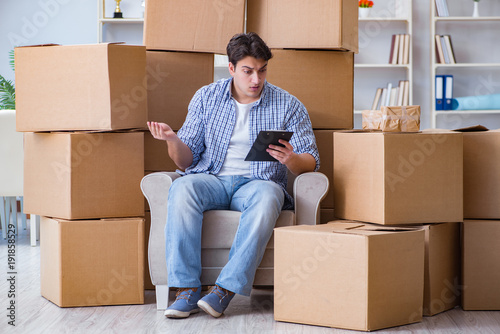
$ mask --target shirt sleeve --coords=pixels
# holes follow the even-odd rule
[[[289,143],[294,147],[294,152],[298,154],[307,153],[311,154],[314,158],[316,162],[315,171],[319,170],[320,164],[320,159],[315,137],[310,119],[305,106],[297,99],[293,97],[290,104],[289,122],[288,120],[287,130],[295,132],[294,133]]]
[[[195,166],[199,161],[205,149],[205,143],[204,136],[205,128],[203,120],[204,109],[203,98],[203,92],[201,88],[194,95],[188,107],[188,113],[185,121],[181,128],[177,134],[180,140],[186,144],[190,148],[193,155],[193,161],[191,166]]]

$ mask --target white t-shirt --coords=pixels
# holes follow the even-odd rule
[[[249,136],[249,113],[253,103],[247,104],[241,104],[233,99],[236,109],[235,127],[234,127],[229,144],[228,150],[222,167],[218,175],[240,175],[246,177],[251,177],[250,168],[250,161],[244,161],[244,160],[250,149]]]

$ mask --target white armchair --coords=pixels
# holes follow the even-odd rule
[[[165,243],[164,230],[166,222],[168,193],[170,186],[175,179],[182,176],[176,173],[168,172],[157,172],[145,176],[141,182],[141,189],[149,204],[151,216],[151,225],[148,248],[148,257],[151,280],[156,290],[157,309],[164,309],[168,306],[169,292],[165,252]],[[230,248],[237,229],[241,213],[236,211],[222,210],[213,210],[204,213],[202,241],[202,274],[201,281],[202,285],[214,285],[217,278],[222,268],[227,262]],[[283,210],[277,221],[276,227],[305,224],[314,225],[319,223],[319,213],[320,203],[327,193],[329,186],[328,178],[324,174],[317,172],[308,172],[300,175],[293,180],[289,173],[289,185],[290,193],[294,195],[295,211]],[[274,273],[274,240],[272,236],[266,248],[263,259],[256,272],[254,286],[272,286]],[[233,238],[226,238],[229,234]]]
[[[22,196],[23,196],[23,134],[16,131],[16,115],[14,110],[0,110],[0,191],[0,217],[3,239],[6,239],[7,226],[12,216],[16,229],[16,234],[18,229],[17,214],[17,196]],[[22,213],[22,226],[26,230],[26,216]],[[23,204],[22,197],[21,198],[21,205]]]

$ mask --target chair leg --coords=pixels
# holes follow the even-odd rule
[[[22,195],[20,198],[21,217],[23,230],[24,229],[25,230],[27,229],[26,214],[24,212],[24,201]]]
[[[4,239],[6,239],[7,224],[6,213],[6,206],[5,204],[6,202],[4,197],[0,197],[0,220],[2,231],[3,240]]]
[[[30,240],[31,246],[37,246],[37,240],[39,240],[39,234],[40,216],[31,214],[30,217]]]
[[[13,218],[13,225],[15,229],[15,234],[18,235],[19,231],[18,221],[17,216],[17,201],[15,196],[11,197],[8,197],[8,201],[10,201],[10,213]]]
[[[169,297],[169,290],[170,292],[169,286],[165,285],[156,285],[155,288],[156,292],[156,296],[157,310],[163,310],[167,308],[168,307]]]

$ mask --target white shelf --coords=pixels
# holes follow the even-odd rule
[[[135,23],[143,23],[145,19],[141,18],[102,18],[98,20],[98,21],[102,23],[111,23],[115,24],[116,23],[120,24]]]
[[[435,22],[440,21],[500,21],[500,16],[479,17],[461,16],[456,16],[442,17],[434,16],[433,19]]]
[[[360,49],[358,53],[362,55],[354,65],[355,71],[355,79],[372,74],[366,70],[376,71],[369,83],[360,79],[359,83],[355,80],[354,115],[361,115],[363,109],[368,109],[371,107],[377,88],[383,88],[383,84],[387,85],[390,81],[394,86],[400,80],[408,80],[409,84],[409,105],[413,104],[413,15],[412,10],[413,4],[413,0],[408,0],[407,5],[409,6],[406,17],[396,17],[378,16],[363,18],[359,18]],[[390,37],[394,34],[407,34],[410,36],[409,53],[409,59],[408,64],[399,64],[395,65],[383,62],[389,59],[391,41]],[[390,11],[392,2],[388,1],[381,5],[389,7],[384,11]],[[377,25],[376,34],[369,27]],[[375,57],[369,57],[371,52],[376,52]],[[365,47],[362,46],[362,41],[365,41]],[[385,48],[387,58],[384,57]]]
[[[392,64],[355,64],[354,67],[357,68],[400,68],[411,69],[411,65],[409,64],[394,65]]]
[[[435,114],[437,115],[441,115],[460,114],[500,114],[500,110],[450,110],[446,111],[436,111]]]
[[[500,16],[483,16],[479,17],[463,16],[454,16],[442,17],[436,16],[435,0],[430,0],[431,9],[430,13],[430,52],[430,67],[431,73],[430,77],[431,83],[431,128],[437,128],[437,117],[444,115],[463,115],[468,118],[472,119],[473,115],[477,115],[500,114],[500,110],[447,110],[439,111],[435,109],[435,77],[439,70],[441,71],[446,70],[445,74],[453,70],[468,69],[493,68],[497,69],[500,68],[500,63],[496,62],[484,63],[462,63],[448,64],[436,63],[436,55],[435,35],[440,34],[438,27],[442,27],[441,22],[452,22],[454,27],[463,23],[463,27],[467,27],[470,22],[483,23],[492,22],[496,22],[500,21]],[[482,31],[475,24],[474,26],[475,31]],[[454,3],[448,1],[448,7]],[[473,91],[470,95],[474,95]],[[478,54],[481,51],[477,50]],[[471,52],[475,51],[473,48]]]

